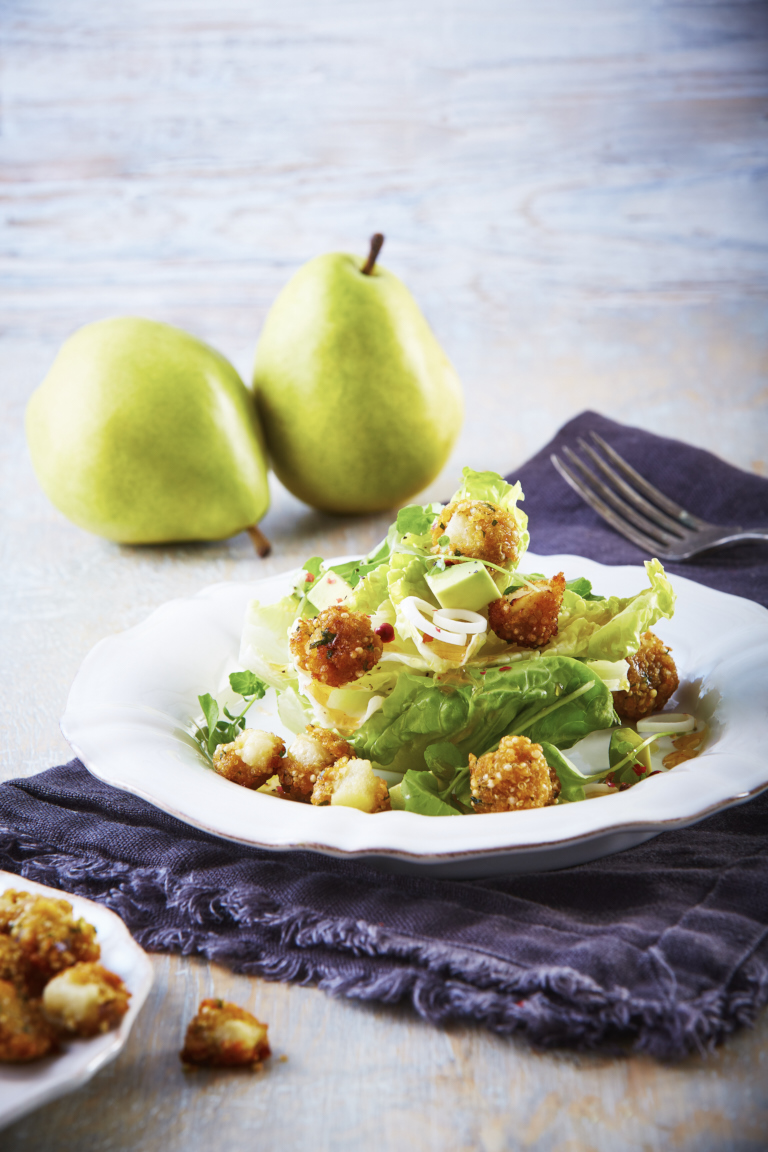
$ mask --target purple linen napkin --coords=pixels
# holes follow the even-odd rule
[[[120,915],[147,949],[199,954],[266,978],[311,982],[336,995],[387,1002],[409,1001],[422,1016],[436,1023],[451,1019],[473,1020],[503,1034],[523,1030],[535,1044],[585,1047],[629,1045],[666,1059],[705,1049],[753,1018],[768,999],[768,793],[683,831],[669,832],[637,848],[560,872],[469,882],[387,876],[356,863],[310,854],[255,851],[197,832],[139,799],[106,786],[75,762],[0,787],[0,867],[102,901]],[[706,453],[586,414],[567,424],[555,441],[521,470],[534,548],[541,552],[573,551],[610,563],[638,562],[643,556],[581,503],[553,470],[548,453],[592,426],[679,501],[707,518],[732,520],[736,504],[756,523],[768,523],[768,482],[743,474]],[[740,545],[741,563],[725,552],[677,568],[694,579],[744,595],[765,596],[768,546]],[[671,445],[679,462],[679,472],[665,470]]]

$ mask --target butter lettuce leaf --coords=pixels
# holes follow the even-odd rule
[[[663,618],[671,618],[674,612],[675,594],[660,562],[652,559],[644,564],[651,585],[634,596],[624,598],[612,596],[601,600],[586,600],[573,591],[566,589],[563,599],[563,607],[558,622],[558,633],[543,651],[548,654],[557,654],[591,660],[617,661],[638,651],[643,633]]]
[[[241,641],[240,662],[242,667],[254,673],[267,684],[279,690],[297,686],[297,675],[292,663],[288,637],[290,629],[300,612],[300,602],[297,596],[289,596],[269,605],[263,605],[257,600],[251,601],[247,608]]]
[[[428,747],[447,742],[455,746],[466,765],[470,751],[478,756],[496,746],[503,735],[522,733],[537,743],[544,740],[563,748],[570,747],[592,731],[610,727],[614,717],[612,697],[604,682],[582,662],[561,657],[522,660],[502,669],[466,669],[462,678],[437,680],[431,676],[402,671],[393,690],[381,706],[349,739],[359,755],[397,772],[423,771]]]
[[[388,565],[384,564],[377,567],[367,572],[354,589],[353,594],[345,601],[345,606],[352,611],[373,615],[388,598]]]

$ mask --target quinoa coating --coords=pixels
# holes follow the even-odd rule
[[[245,729],[231,743],[219,745],[214,752],[213,761],[214,771],[231,781],[248,789],[256,789],[262,786],[278,771],[285,749],[284,741],[274,734],[255,729]]]
[[[298,666],[317,680],[333,688],[338,688],[361,677],[377,664],[383,651],[383,641],[372,630],[369,616],[336,606],[324,610],[312,619],[300,619],[295,630],[290,637],[290,647]]]
[[[13,982],[22,992],[26,992],[26,986],[30,975],[27,957],[20,945],[8,935],[0,933],[0,980]]]
[[[19,915],[21,911],[35,899],[34,895],[30,893],[13,889],[8,889],[0,895],[0,933],[9,931],[11,922]]]
[[[189,1024],[180,1058],[184,1063],[198,1065],[237,1066],[253,1065],[270,1056],[271,1052],[267,1037],[268,1025],[261,1023],[250,1013],[233,1003],[218,999],[205,999],[201,1003],[197,1014]]]
[[[445,556],[464,556],[499,565],[518,560],[520,533],[516,520],[510,513],[488,502],[477,500],[462,499],[449,503],[437,517],[431,529],[434,550]],[[438,544],[440,538],[447,535],[450,543],[442,546]]]
[[[676,666],[669,649],[654,633],[648,631],[643,634],[639,650],[626,658],[629,666],[627,676],[630,686],[629,690],[613,692],[614,707],[623,720],[635,721],[663,708],[676,690],[679,684]]]
[[[525,648],[541,648],[558,632],[558,618],[565,588],[565,579],[562,571],[549,581],[543,580],[532,581],[536,590],[530,590],[525,586],[492,602],[489,607],[489,624],[494,633],[501,639]]]
[[[8,929],[11,936],[20,946],[29,964],[29,988],[34,991],[57,973],[79,961],[94,961],[99,959],[101,949],[96,941],[96,929],[82,918],[74,920],[71,904],[65,900],[22,893],[24,900],[8,900],[8,904],[15,904],[8,921]],[[13,898],[20,895],[12,890],[3,895]]]
[[[371,814],[390,810],[391,806],[388,790],[385,782],[374,774],[370,761],[345,756],[338,760],[323,771],[313,789],[311,803],[318,806],[337,805],[352,807]]]
[[[57,1048],[55,1033],[44,1017],[37,1002],[27,1000],[15,984],[7,980],[0,980],[0,1063],[27,1063],[47,1055]]]
[[[549,767],[540,745],[531,742],[527,737],[516,735],[503,737],[496,751],[487,753],[479,758],[469,754],[470,780],[473,807],[476,813],[503,812],[554,805],[560,790],[560,783],[555,771]]]
[[[321,727],[309,726],[306,733],[300,734],[291,745],[278,770],[281,785],[288,799],[309,802],[315,784],[322,771],[343,756],[354,757],[355,753],[351,746],[334,732]]]

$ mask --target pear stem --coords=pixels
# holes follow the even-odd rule
[[[366,262],[361,268],[361,272],[366,275],[371,275],[385,239],[384,235],[380,233],[376,233],[371,237],[370,246],[370,250]]]
[[[271,553],[271,544],[261,531],[258,526],[254,524],[246,529],[251,539],[255,549],[260,558],[265,558]]]

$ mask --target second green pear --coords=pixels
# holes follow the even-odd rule
[[[296,273],[270,309],[258,344],[253,387],[275,473],[292,493],[315,508],[337,513],[381,511],[403,503],[430,483],[444,466],[461,426],[463,411],[460,381],[407,288],[397,277],[377,264],[369,275],[362,270],[363,259],[344,253],[330,253],[311,260]]]

